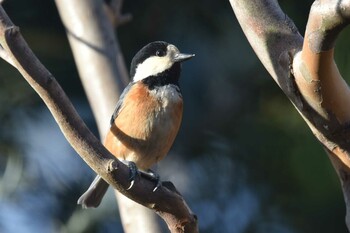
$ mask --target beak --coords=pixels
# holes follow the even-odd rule
[[[173,57],[173,61],[176,62],[182,62],[190,59],[196,55],[194,54],[188,54],[178,53]]]

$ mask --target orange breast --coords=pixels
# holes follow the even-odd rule
[[[158,94],[157,90],[151,91],[139,83],[134,85],[126,95],[117,118],[108,133],[105,141],[105,145],[117,158],[135,162],[138,167],[145,170],[149,168],[165,156],[168,152],[174,141],[181,123],[183,107],[182,98],[174,89],[163,88]]]

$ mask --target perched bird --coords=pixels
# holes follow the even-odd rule
[[[185,61],[193,57],[195,54],[182,54],[174,45],[161,41],[157,41],[148,44],[137,53],[132,60],[131,64],[130,73],[132,80],[122,93],[112,116],[110,129],[107,134],[104,144],[107,149],[118,159],[125,162],[131,170],[131,186],[133,183],[138,170],[148,173],[157,180],[157,176],[149,169],[163,158],[168,152],[174,141],[179,129],[182,120],[183,102],[179,85],[179,81],[181,70],[181,62]],[[108,187],[108,183],[103,180],[100,176],[97,176],[87,191],[80,197],[78,201],[84,208],[97,207],[100,203]],[[135,164],[138,169],[135,172]]]

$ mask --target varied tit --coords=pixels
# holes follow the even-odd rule
[[[131,64],[130,73],[132,80],[122,93],[116,107],[111,119],[111,127],[107,134],[104,144],[107,149],[117,158],[125,162],[130,167],[132,184],[138,170],[134,168],[136,166],[143,173],[149,172],[150,177],[155,177],[159,181],[156,175],[149,169],[166,155],[171,147],[178,132],[181,123],[183,108],[183,102],[179,85],[179,81],[181,70],[181,63],[193,57],[195,54],[182,54],[175,45],[160,41],[156,41],[149,44],[142,48],[133,58]],[[108,183],[103,180],[100,176],[97,176],[87,191],[80,197],[78,201],[84,208],[93,207],[97,207],[100,203],[108,187]]]

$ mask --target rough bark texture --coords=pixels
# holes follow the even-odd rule
[[[322,144],[327,152],[338,174],[341,181],[347,209],[346,223],[350,230],[350,190],[349,186],[350,168],[350,133],[349,129],[350,117],[350,92],[348,86],[341,76],[334,61],[334,48],[336,39],[340,32],[349,24],[350,12],[350,1],[329,0],[315,1],[311,8],[304,39],[299,33],[294,24],[280,8],[276,0],[254,0],[250,1],[240,0],[230,0],[231,5],[245,34],[257,55],[270,74],[295,106],[316,137]]]
[[[54,117],[65,137],[71,145],[88,165],[97,173],[101,175],[107,182],[126,196],[143,205],[154,210],[166,221],[171,232],[198,232],[197,221],[196,217],[188,207],[180,194],[175,190],[173,186],[166,183],[155,192],[152,191],[154,187],[154,183],[142,177],[136,182],[131,190],[127,191],[129,184],[129,169],[122,163],[115,159],[89,130],[79,116],[73,106],[56,80],[52,75],[40,62],[33,53],[21,35],[18,27],[14,26],[1,6],[0,7],[0,43],[4,51],[17,69],[42,99]]]

